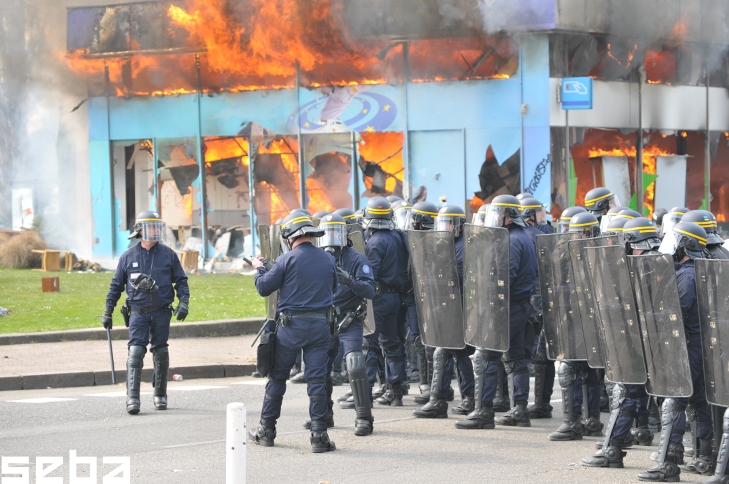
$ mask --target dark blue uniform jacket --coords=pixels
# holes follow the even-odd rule
[[[112,280],[106,300],[106,308],[113,310],[125,288],[132,308],[163,308],[173,303],[174,299],[173,284],[179,301],[189,302],[190,295],[187,280],[188,280],[177,255],[172,249],[165,245],[157,243],[148,251],[138,244],[124,252],[119,260],[116,272]],[[151,276],[156,282],[159,289],[156,293],[137,291],[133,290],[131,283],[141,273]]]
[[[367,258],[352,248],[348,247],[344,247],[341,253],[339,267],[350,274],[354,279],[353,283],[349,287],[342,284],[338,285],[333,304],[343,312],[357,308],[364,299],[373,299],[375,296],[375,285],[371,267]]]
[[[510,299],[512,302],[524,300],[530,298],[534,289],[537,278],[537,262],[535,245],[527,231],[523,228],[515,224],[510,224],[507,228],[510,234]]]
[[[686,335],[698,336],[700,332],[700,325],[698,311],[698,306],[696,288],[696,281],[694,260],[688,260],[677,267],[676,274],[677,284],[685,331]]]
[[[278,311],[293,314],[308,312],[325,312],[332,304],[333,296],[338,286],[335,261],[332,256],[308,242],[303,242],[294,249],[280,256],[268,272],[263,266],[258,268],[255,283],[258,293],[265,297],[279,289],[279,298]]]
[[[391,286],[403,286],[408,259],[408,251],[404,239],[401,234],[393,230],[373,230],[367,241],[365,250],[365,254],[370,263],[374,280],[381,283]]]

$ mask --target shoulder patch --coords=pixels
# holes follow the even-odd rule
[[[138,264],[137,262],[133,262],[132,266],[136,268],[137,266],[138,268]]]
[[[369,265],[365,264],[362,266],[362,270],[365,274],[369,274],[371,273],[371,269]]]

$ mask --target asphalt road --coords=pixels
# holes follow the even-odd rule
[[[594,453],[595,436],[580,441],[563,443],[550,442],[546,436],[560,424],[561,413],[556,411],[554,419],[533,421],[532,428],[467,431],[454,429],[455,418],[436,420],[414,419],[411,412],[416,407],[411,396],[405,397],[405,406],[398,408],[375,407],[375,433],[367,437],[353,436],[354,411],[335,408],[335,426],[329,433],[338,450],[325,454],[310,454],[308,431],[301,426],[308,415],[308,399],[305,385],[288,385],[275,448],[247,445],[248,483],[377,483],[384,482],[411,483],[429,482],[484,483],[638,483],[635,475],[653,464],[648,457],[657,446],[629,449],[624,469],[591,469],[578,465],[580,458]],[[102,456],[130,456],[132,483],[225,483],[225,410],[228,403],[238,401],[246,403],[249,429],[257,424],[264,391],[263,381],[250,378],[230,378],[215,380],[189,380],[169,383],[170,409],[162,413],[153,409],[150,385],[143,384],[142,413],[136,416],[126,415],[122,386],[0,392],[0,456],[30,456],[30,482],[35,482],[35,462],[37,456],[63,456],[63,466],[48,475],[64,477],[63,483],[69,482],[69,451],[76,450],[78,456],[98,456],[98,482],[116,466],[102,463]],[[707,478],[683,473],[683,482],[701,482]],[[347,387],[335,387],[335,396],[343,394]],[[553,406],[561,408],[556,399],[560,393],[556,387]],[[36,402],[31,399],[64,399]]]

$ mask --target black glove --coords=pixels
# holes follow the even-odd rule
[[[269,260],[264,258],[262,261],[266,270],[271,270],[273,266],[273,265]]]
[[[177,321],[184,321],[188,314],[189,309],[188,306],[187,302],[183,301],[180,301],[177,307],[174,312],[174,313],[177,317]]]
[[[348,286],[352,284],[353,280],[352,276],[349,273],[338,267],[337,272],[338,282],[341,284]]]
[[[101,320],[102,324],[105,329],[111,329],[112,327],[112,310],[107,308],[104,312],[101,318]]]

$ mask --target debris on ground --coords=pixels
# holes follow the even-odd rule
[[[100,264],[91,262],[90,260],[79,259],[73,264],[72,269],[73,271],[90,272],[103,272],[103,268]]]
[[[2,317],[7,316],[11,314],[11,311],[8,309],[0,306],[0,317]]]

